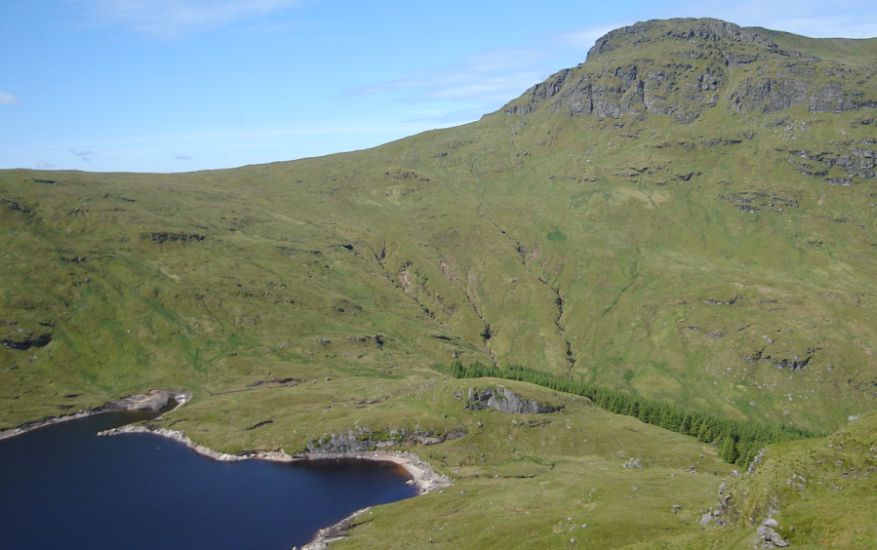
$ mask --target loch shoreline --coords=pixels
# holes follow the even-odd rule
[[[147,433],[175,441],[185,446],[198,454],[216,461],[233,462],[248,460],[259,460],[283,463],[297,463],[328,460],[363,460],[392,463],[403,469],[412,478],[407,482],[415,487],[419,496],[449,486],[452,480],[436,471],[426,462],[410,451],[364,451],[340,453],[336,452],[310,452],[292,455],[282,449],[271,451],[253,451],[234,454],[220,452],[195,442],[182,431],[134,423],[98,432],[97,436],[106,437],[137,433]],[[72,414],[50,417],[26,423],[14,428],[0,431],[0,440],[11,438],[47,426],[111,412],[149,412],[158,414],[153,420],[182,407],[192,398],[191,391],[152,390],[146,393],[127,396],[91,409],[85,409]],[[319,529],[312,540],[303,546],[301,550],[324,550],[333,541],[343,538],[355,519],[369,510],[370,506],[358,510],[332,525]]]
[[[364,460],[393,463],[404,469],[411,477],[410,483],[414,485],[419,496],[448,486],[452,483],[449,478],[437,472],[427,463],[413,453],[406,451],[368,451],[345,453],[308,453],[297,455],[290,455],[283,450],[267,451],[255,451],[236,454],[223,453],[196,443],[182,431],[135,424],[130,424],[100,432],[96,435],[105,437],[136,433],[146,433],[170,439],[184,445],[198,454],[217,461],[232,462],[248,460],[260,460],[284,463],[297,463],[324,460]],[[331,542],[342,539],[356,518],[372,508],[366,507],[356,511],[336,523],[318,530],[312,540],[303,546],[301,550],[326,550]]]
[[[397,464],[408,472],[412,479],[412,483],[417,489],[419,494],[424,494],[436,489],[448,486],[451,482],[447,477],[437,472],[427,463],[414,454],[407,451],[366,451],[346,453],[307,453],[292,455],[281,449],[272,451],[255,451],[232,454],[217,451],[195,442],[182,431],[136,424],[131,424],[99,432],[97,436],[114,436],[133,433],[146,433],[163,437],[180,443],[201,455],[215,460],[228,462],[248,460],[261,460],[285,463],[291,463],[321,460],[364,460],[390,462]]]
[[[81,419],[92,416],[112,412],[149,412],[158,414],[158,417],[176,410],[188,402],[192,397],[191,392],[170,390],[151,390],[143,394],[135,394],[112,401],[98,407],[81,410],[71,414],[54,416],[28,422],[13,428],[0,430],[0,440],[15,437],[34,430],[59,423]]]

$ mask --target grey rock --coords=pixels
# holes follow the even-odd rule
[[[308,442],[307,449],[310,454],[317,454],[321,453],[334,454],[353,454],[365,451],[371,449],[374,445],[369,432],[361,430],[355,432],[352,430],[345,433],[336,434],[332,433],[319,439],[317,442]]]
[[[704,513],[701,518],[700,524],[705,526],[715,522],[718,526],[722,524],[720,520],[720,511],[711,509]]]
[[[758,45],[769,51],[776,52],[780,51],[779,46],[767,37],[756,30],[742,28],[736,24],[714,19],[684,19],[686,20],[648,21],[614,30],[598,39],[588,53],[588,60],[630,44],[643,44],[669,38],[684,41],[717,42],[724,39],[734,42]],[[754,61],[748,56],[740,56],[738,62],[747,63]],[[679,23],[685,23],[686,29],[671,29],[670,26],[678,26]]]
[[[756,111],[764,113],[770,113],[788,109],[792,106],[803,102],[808,98],[808,81],[801,79],[777,79],[769,78],[757,79],[748,78],[731,93],[730,99],[734,108],[738,112],[749,112]]]
[[[773,529],[779,525],[777,521],[770,517],[767,517],[762,523],[757,530],[757,540],[760,544],[760,548],[781,548],[789,546],[789,542],[784,539],[780,534]]]
[[[812,356],[808,356],[802,359],[798,355],[793,358],[784,358],[773,362],[774,366],[781,369],[799,370],[805,368],[809,364],[812,359]]]
[[[566,112],[572,116],[589,115],[604,119],[628,115],[640,118],[653,114],[669,115],[680,123],[691,122],[718,104],[721,97],[728,97],[734,111],[770,113],[785,110],[797,105],[804,105],[812,112],[838,112],[877,107],[877,99],[854,87],[853,82],[866,83],[874,76],[794,51],[781,49],[765,30],[742,28],[734,24],[712,19],[677,19],[665,21],[650,21],[615,30],[598,39],[588,54],[586,63],[559,72],[533,87],[503,109],[507,114],[526,115],[543,107],[553,111]],[[748,76],[729,90],[735,68],[763,60],[781,58],[782,68],[773,75]],[[651,45],[670,43],[675,48],[673,62],[659,62],[650,56]],[[610,55],[618,49],[637,53],[633,61]],[[829,77],[829,83],[824,83],[823,76]]]
[[[790,160],[797,170],[803,174],[821,177],[827,176],[831,168],[839,168],[846,173],[845,177],[838,177],[826,178],[827,183],[845,186],[852,184],[853,178],[870,179],[877,179],[877,151],[867,147],[868,143],[863,143],[864,147],[850,147],[846,150],[824,151],[819,152],[803,150],[792,150],[786,151],[792,156]]]
[[[388,432],[374,431],[367,427],[361,426],[355,429],[340,433],[333,433],[323,436],[317,440],[308,442],[306,446],[307,453],[313,455],[327,454],[334,455],[353,455],[366,451],[394,446],[415,444],[432,445],[463,437],[468,432],[463,428],[457,428],[444,433],[419,429],[393,429]]]
[[[206,237],[204,235],[195,233],[185,233],[163,232],[154,232],[143,235],[156,244],[164,244],[170,242],[180,242],[182,243],[203,241]]]
[[[861,93],[856,93],[847,91],[838,83],[832,82],[816,90],[810,94],[808,98],[810,112],[842,112],[855,110],[872,105],[862,97]]]
[[[751,476],[756,471],[758,467],[764,459],[765,450],[761,449],[756,455],[753,459],[749,466],[747,470],[747,475]]]
[[[862,91],[846,89],[840,82],[833,82],[814,89],[811,84],[817,77],[817,66],[810,60],[801,60],[787,65],[784,76],[779,78],[764,77],[760,78],[748,78],[732,91],[730,98],[736,112],[753,112],[770,113],[785,110],[796,105],[805,104],[810,112],[844,112],[876,107],[877,100],[865,96]],[[831,71],[822,65],[824,71]]]
[[[166,409],[174,405],[176,402],[177,393],[169,390],[162,390],[159,389],[150,391],[145,394],[138,394],[129,396],[107,404],[104,409],[111,410],[120,410],[137,411],[158,412]]]
[[[0,344],[11,349],[22,351],[28,350],[34,347],[43,347],[49,344],[52,340],[52,334],[47,333],[37,335],[31,334],[21,337],[17,337],[4,339],[0,339]]]
[[[530,414],[558,412],[563,406],[552,406],[541,404],[534,400],[525,398],[518,395],[502,386],[492,388],[485,388],[481,390],[474,388],[469,388],[466,409],[471,410],[481,410],[485,408],[491,408],[506,414]]]

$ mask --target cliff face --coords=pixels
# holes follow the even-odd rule
[[[586,63],[557,73],[505,107],[505,113],[526,115],[542,108],[577,115],[615,118],[627,114],[641,117],[655,114],[668,115],[681,124],[691,122],[710,109],[722,108],[729,113],[772,113],[801,105],[811,112],[851,111],[877,106],[874,72],[823,59],[800,50],[781,47],[767,31],[740,27],[734,24],[709,18],[645,22],[615,30],[600,38],[589,51]]]

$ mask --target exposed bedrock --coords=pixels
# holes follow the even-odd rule
[[[548,413],[556,412],[562,409],[562,406],[554,406],[542,404],[532,399],[528,399],[518,395],[502,386],[481,389],[475,388],[469,388],[466,409],[471,410],[481,410],[485,408],[491,408],[507,414]]]

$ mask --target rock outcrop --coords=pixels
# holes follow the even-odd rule
[[[836,185],[848,185],[853,182],[854,178],[862,180],[877,179],[877,153],[868,139],[861,143],[844,143],[834,150],[824,151],[792,150],[777,149],[791,154],[790,161],[799,173],[817,177],[825,177],[827,182]],[[832,169],[841,172],[844,177],[840,178],[836,177],[832,178],[827,177]]]
[[[432,445],[464,436],[467,432],[463,427],[443,432],[418,428],[411,429],[403,428],[384,431],[378,431],[362,426],[346,432],[326,434],[318,439],[307,443],[306,451],[309,456],[331,455],[335,456],[354,455],[368,451],[403,445]]]
[[[52,340],[52,334],[47,333],[37,335],[31,334],[17,338],[0,339],[0,344],[9,348],[22,351],[35,347],[43,347],[49,344]]]
[[[98,407],[81,410],[75,413],[66,415],[49,417],[26,423],[10,429],[0,431],[0,440],[16,436],[29,431],[53,424],[79,419],[94,415],[112,411],[123,411],[153,413],[164,413],[182,406],[190,400],[193,395],[188,391],[177,391],[155,389],[143,394],[136,394],[112,401]],[[80,394],[72,394],[67,397],[74,397]]]
[[[863,92],[862,83],[873,89],[872,75],[792,50],[784,49],[773,40],[768,30],[744,27],[713,19],[676,19],[640,23],[612,31],[596,41],[588,54],[586,63],[559,72],[533,87],[503,109],[506,114],[526,115],[542,107],[574,115],[592,115],[602,119],[631,115],[638,118],[656,114],[668,115],[681,123],[690,122],[725,100],[732,113],[773,113],[804,104],[810,112],[842,112],[877,107],[877,94]],[[766,76],[750,67],[755,62],[777,64],[776,76]],[[666,50],[667,55],[655,54],[660,49]],[[829,83],[824,81],[825,74],[831,76]],[[743,71],[736,79],[731,75]]]
[[[772,548],[783,548],[789,546],[789,542],[783,538],[780,534],[776,532],[775,528],[779,526],[778,522],[771,517],[767,517],[757,529],[756,540],[756,546],[767,549]]]
[[[205,235],[193,233],[158,232],[153,232],[145,236],[151,241],[157,244],[164,244],[170,242],[180,242],[182,243],[203,241],[206,237]]]
[[[123,410],[139,412],[159,412],[178,404],[178,397],[185,402],[188,398],[188,394],[181,395],[176,392],[167,390],[155,389],[143,394],[131,395],[109,403],[104,408],[104,410]]]
[[[756,45],[769,52],[779,52],[780,48],[775,42],[757,30],[744,28],[732,23],[715,19],[694,19],[656,20],[643,22],[613,30],[597,40],[594,46],[589,50],[587,58],[589,61],[602,54],[631,45],[643,45],[666,39],[673,39],[687,41],[697,40],[709,43],[717,43],[723,40],[733,43],[740,43]],[[752,62],[748,57],[741,58],[742,64]],[[728,64],[735,59],[728,57]]]
[[[553,406],[542,404],[534,400],[525,398],[518,395],[502,386],[481,389],[469,388],[466,409],[471,410],[481,410],[485,408],[491,408],[503,413],[512,414],[552,413],[561,410],[563,406]]]

